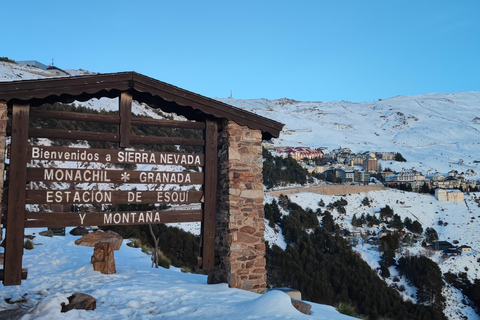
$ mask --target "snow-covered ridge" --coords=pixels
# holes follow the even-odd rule
[[[243,100],[228,98],[215,98],[218,100],[284,123],[285,127],[279,138],[274,141],[277,146],[328,147],[330,151],[340,146],[349,148],[355,152],[369,151],[388,152],[400,152],[409,162],[397,165],[388,163],[382,164],[396,170],[401,170],[403,165],[407,168],[415,167],[419,171],[427,172],[431,170],[442,172],[447,172],[453,169],[463,173],[470,169],[475,170],[475,177],[480,177],[480,92],[475,91],[456,93],[434,93],[412,96],[399,96],[384,100],[356,103],[344,101],[320,102],[304,102],[287,99],[272,100],[260,99]]]
[[[297,101],[285,98],[276,100],[258,99],[242,100],[230,98],[215,98],[220,101],[286,124],[279,138],[274,141],[277,146],[327,147],[331,150],[340,146],[349,148],[355,152],[369,151],[388,152],[399,152],[407,159],[408,163],[381,163],[385,166],[400,171],[403,167],[425,172],[434,171],[445,173],[453,169],[459,172],[474,171],[472,178],[480,178],[480,91],[475,91],[456,93],[433,93],[411,96],[400,96],[376,101],[356,103],[344,101],[321,102],[305,101]],[[52,75],[40,69],[0,61],[0,81],[44,78]],[[119,107],[116,99],[93,100],[77,104],[108,110],[115,110]],[[159,117],[150,109],[134,102],[133,113]],[[71,75],[91,74],[89,71],[68,69]]]
[[[388,163],[381,164],[396,170],[413,167],[424,172],[434,170],[446,173],[452,169],[464,172],[470,169],[475,171],[474,179],[480,177],[480,91],[471,91],[451,94],[435,93],[412,96],[399,96],[378,101],[355,103],[344,101],[322,102],[304,102],[288,99],[268,100],[264,99],[242,100],[227,98],[217,98],[223,102],[286,124],[280,138],[275,140],[276,145],[290,146],[327,147],[331,150],[340,146],[349,148],[356,152],[367,151],[400,152],[409,162],[396,165]],[[480,218],[480,213],[473,203],[467,209],[464,203],[452,203],[438,204],[431,196],[408,193],[376,193],[371,195],[378,207],[388,204],[403,218],[414,214],[424,227],[431,226],[436,228],[441,238],[447,240],[458,240],[462,244],[471,245],[478,253],[479,233],[475,219]],[[0,81],[46,78],[51,75],[39,69],[20,66],[9,63],[0,62]],[[462,272],[467,266],[470,279],[478,278],[477,253],[440,261],[442,271]],[[115,99],[93,99],[79,104],[106,110],[117,110],[119,102]],[[461,299],[458,293],[452,292],[449,313],[452,320]],[[352,195],[347,198],[352,207],[348,212],[357,212],[361,206],[357,204],[366,195]],[[126,297],[119,303],[129,308],[142,307],[137,300],[146,301],[144,296],[138,299]],[[159,117],[153,111],[135,102],[133,106],[133,113]],[[375,267],[376,259],[362,252],[362,256]],[[276,234],[269,238],[271,242],[282,242],[281,235]],[[88,74],[83,70],[66,70],[73,75]],[[121,314],[135,317],[142,312],[132,313],[128,309]],[[317,194],[309,206],[314,208],[319,199]],[[439,220],[448,222],[448,226],[437,227]],[[84,266],[73,272],[84,275]],[[396,200],[411,205],[395,206]],[[166,314],[172,318],[180,315],[174,312]],[[49,299],[44,308],[53,308]],[[67,292],[69,287],[60,287],[63,292]],[[478,318],[474,313],[470,313],[471,319]],[[344,218],[345,228],[350,218]],[[64,295],[54,298],[63,301]],[[5,294],[11,294],[16,290],[12,289]],[[48,285],[36,284],[36,288]],[[292,198],[293,202],[304,201]],[[42,301],[42,297],[36,297],[37,301]],[[66,279],[56,279],[63,283]],[[467,204],[470,198],[466,197]]]

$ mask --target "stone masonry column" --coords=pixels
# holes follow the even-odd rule
[[[263,203],[262,152],[262,136],[261,131],[251,129],[245,126],[241,126],[231,121],[225,121],[219,139],[221,150],[219,165],[219,177],[216,233],[215,248],[216,268],[210,272],[208,282],[210,283],[227,282],[230,287],[243,289],[261,293],[266,292],[266,278],[265,243],[264,234],[265,228]]]

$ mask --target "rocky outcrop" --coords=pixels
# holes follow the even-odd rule
[[[109,231],[98,231],[90,233],[75,241],[75,244],[84,246],[93,247],[98,243],[103,242],[108,242],[113,244],[113,250],[119,250],[123,242],[123,238],[118,234],[112,231],[108,230]]]
[[[54,234],[52,230],[46,230],[48,231],[43,231],[39,232],[39,235],[43,236],[52,237],[54,236]]]
[[[62,307],[61,312],[67,312],[73,309],[94,310],[96,309],[96,299],[91,296],[87,294],[81,293],[76,293],[69,297],[68,298],[69,304],[62,303],[61,305]]]
[[[116,269],[114,255],[114,244],[109,242],[100,242],[95,245],[93,255],[91,259],[91,263],[93,264],[94,271],[99,271],[103,274],[111,274],[116,273]]]
[[[82,236],[87,234],[89,233],[88,229],[82,226],[74,228],[70,232],[70,234],[76,236],[82,235]]]
[[[293,306],[299,311],[303,313],[308,315],[309,314],[312,307],[313,306],[309,304],[299,300],[291,299],[292,303]]]

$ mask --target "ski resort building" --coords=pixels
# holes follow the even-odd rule
[[[279,153],[287,154],[290,157],[298,161],[305,158],[309,159],[313,159],[322,158],[323,153],[319,150],[302,147],[293,147],[291,148],[286,148],[282,150],[279,150]]]
[[[460,190],[454,189],[436,189],[435,192],[435,196],[438,201],[464,201],[464,194]]]

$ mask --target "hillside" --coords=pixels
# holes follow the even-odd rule
[[[304,102],[287,99],[271,100],[262,99],[240,100],[229,98],[216,98],[221,101],[275,120],[286,124],[279,138],[274,141],[277,146],[327,147],[330,151],[341,146],[350,148],[354,152],[370,151],[387,152],[399,152],[407,159],[408,163],[398,164],[383,163],[384,167],[388,166],[395,170],[414,167],[418,170],[426,172],[433,170],[445,173],[453,169],[463,173],[473,169],[472,178],[480,178],[480,91],[444,94],[435,93],[412,96],[401,96],[377,101],[356,103],[344,101],[322,102]]]
[[[342,101],[328,102],[300,102],[287,99],[271,100],[260,99],[242,100],[227,98],[217,98],[221,101],[287,124],[280,137],[274,141],[277,146],[294,146],[327,147],[331,150],[340,146],[351,148],[353,152],[370,151],[400,152],[407,159],[407,163],[381,163],[396,170],[413,167],[424,172],[433,171],[447,172],[453,169],[462,172],[468,172],[467,178],[480,179],[480,113],[480,91],[448,94],[427,94],[415,96],[400,96],[379,101],[356,103]],[[464,203],[440,203],[430,196],[392,190],[365,194],[342,195],[348,202],[345,215],[333,211],[335,222],[345,229],[355,230],[351,223],[354,213],[357,217],[363,214],[377,215],[381,207],[388,205],[403,219],[407,217],[419,221],[424,229],[431,226],[437,230],[440,240],[456,241],[473,247],[474,253],[441,260],[437,255],[432,257],[439,265],[442,272],[466,273],[471,281],[478,278],[478,244],[480,239],[476,219],[480,218],[480,210],[475,200],[479,198],[480,194],[467,195]],[[63,257],[53,258],[59,265],[55,281],[62,284],[54,288],[44,289],[49,286],[47,277],[27,289],[36,291],[32,307],[46,318],[57,312],[46,293],[52,293],[57,296],[56,300],[65,298],[63,293],[70,292],[69,286],[77,286],[82,280],[67,281],[64,274],[75,274],[96,283],[98,276],[81,262],[71,268],[61,264]],[[188,283],[187,287],[178,288],[174,284],[159,280],[153,284],[163,290],[179,293],[170,311],[143,308],[139,300],[152,302],[145,296],[138,294],[138,299],[122,295],[121,302],[110,304],[102,300],[112,312],[121,305],[126,305],[128,309],[117,311],[129,318],[139,318],[149,317],[143,312],[174,317],[180,314],[171,311],[184,303],[181,293],[192,290],[189,285],[205,284],[205,278],[185,277],[179,273],[179,278],[173,277],[175,283]],[[460,292],[448,285],[444,294],[447,298],[447,307],[445,313],[449,319],[458,319],[462,316],[472,319],[480,319],[473,309],[460,303],[463,298]],[[0,81],[41,78],[49,76],[41,70],[0,62]],[[292,196],[291,200],[306,208],[316,209],[321,198],[327,205],[341,198],[302,193]],[[380,256],[376,248],[361,241],[354,248],[374,270],[378,269]],[[237,312],[234,307],[232,313],[213,313],[209,315],[201,306],[207,302],[203,301],[185,306],[186,318],[201,314],[205,318],[219,319]],[[118,104],[116,99],[92,100],[80,104],[107,110],[116,109]],[[132,290],[139,292],[150,283],[134,284],[134,289],[125,286],[118,288],[113,285],[110,291],[98,291],[100,295],[112,295],[119,291]],[[267,239],[285,249],[286,244],[280,232],[267,228]],[[415,301],[415,288],[409,286],[405,278],[398,282],[408,288],[402,293],[405,300]],[[427,254],[418,243],[403,250],[398,256],[413,254]],[[134,102],[133,113],[159,117],[156,113]],[[3,294],[3,298],[22,297],[22,293],[13,287]],[[38,247],[28,256],[30,268],[38,268],[37,263],[31,262]],[[141,269],[153,279],[159,276],[154,269]],[[366,195],[373,201],[369,207],[362,206],[361,201]],[[356,228],[362,232],[378,232],[380,226],[372,229]],[[392,286],[396,271],[391,267],[392,277],[385,281]],[[327,307],[313,314],[321,320]],[[67,70],[73,75],[89,73],[82,70]],[[137,281],[137,276],[125,274],[124,279]],[[196,292],[198,296],[211,289],[206,286]],[[258,303],[248,299],[247,308],[251,308]],[[221,305],[230,301],[211,297]],[[263,317],[253,307],[252,316]],[[52,245],[72,246],[71,241]],[[265,303],[278,304],[277,297]],[[195,228],[198,234],[198,226],[191,224],[186,229]],[[236,295],[227,289],[222,295]],[[288,309],[282,316],[290,317]],[[46,251],[42,255],[57,255]],[[131,260],[131,256],[125,255],[125,261]],[[40,267],[33,275],[42,273]],[[162,275],[171,271],[159,270]],[[9,306],[0,304],[0,310]],[[273,317],[276,311],[268,311]],[[136,306],[143,311],[134,311]],[[266,197],[266,203],[273,199]],[[86,285],[86,290],[94,290]]]
[[[218,100],[286,124],[279,138],[274,140],[277,146],[327,147],[330,151],[339,147],[348,147],[355,152],[369,151],[388,152],[399,152],[407,159],[407,163],[382,163],[383,167],[389,167],[398,171],[403,167],[416,169],[424,172],[435,171],[446,173],[452,169],[461,172],[468,172],[467,178],[480,180],[480,91],[457,93],[433,93],[414,96],[399,96],[383,100],[357,103],[344,101],[320,102],[302,102],[285,98],[276,100],[256,99],[242,100],[230,98],[215,98]],[[0,81],[7,81],[48,77],[47,73],[37,68],[25,67],[0,61]],[[95,99],[79,104],[110,110],[118,105],[117,99]],[[156,117],[152,112],[135,102],[132,111],[137,114],[144,113]],[[67,69],[73,75],[89,74],[89,71]]]
[[[331,210],[335,222],[343,229],[360,232],[364,237],[353,237],[354,248],[370,266],[380,274],[380,253],[377,246],[368,244],[366,240],[368,232],[377,235],[379,231],[385,228],[385,224],[376,225],[372,227],[352,227],[352,219],[354,214],[358,217],[369,214],[374,215],[378,218],[380,209],[388,205],[403,219],[408,218],[419,221],[423,229],[433,228],[438,232],[439,240],[445,240],[451,242],[458,241],[458,245],[469,245],[474,250],[470,253],[444,258],[434,253],[430,258],[438,264],[442,273],[450,272],[456,274],[465,272],[471,282],[480,277],[480,269],[478,261],[480,257],[479,251],[480,235],[476,220],[480,218],[480,208],[478,204],[480,193],[472,193],[466,196],[465,202],[439,202],[432,195],[407,192],[396,190],[388,190],[386,191],[373,191],[365,193],[330,196],[308,193],[301,193],[289,196],[290,200],[304,208],[327,210],[318,204],[322,199],[325,206],[343,198],[349,203],[345,206],[345,214],[340,213],[336,210]],[[443,294],[446,298],[445,315],[450,319],[459,319],[464,316],[468,319],[480,319],[479,315],[474,312],[473,308],[462,303],[463,296],[460,291],[447,284]],[[416,288],[408,285],[408,281],[400,276],[394,267],[389,267],[391,275],[385,281],[392,286],[405,286],[407,290],[400,292],[405,300],[416,302],[415,292]],[[432,255],[418,242],[402,246],[396,255],[397,259],[403,256],[416,255]],[[275,231],[267,225],[266,240],[285,249],[286,245],[280,230]],[[362,205],[362,201],[366,196],[371,201],[369,206]],[[266,203],[270,203],[274,198],[266,197]],[[400,277],[400,282],[396,283],[392,280],[396,277]],[[441,226],[438,221],[442,221]]]
[[[29,269],[28,278],[19,286],[3,287],[0,291],[0,319],[16,319],[24,314],[23,319],[117,319],[121,318],[130,319],[243,319],[247,318],[310,319],[323,319],[346,320],[351,318],[340,314],[332,307],[313,303],[312,314],[307,316],[294,309],[286,293],[274,291],[261,295],[246,291],[228,288],[227,284],[207,285],[207,276],[203,275],[182,273],[179,268],[162,269],[151,268],[150,255],[144,253],[139,249],[128,247],[124,244],[121,250],[115,253],[117,272],[109,277],[92,270],[91,260],[92,248],[78,247],[74,245],[75,237],[69,235],[50,238],[37,235],[42,229],[26,229],[25,234],[33,238],[33,250],[25,250],[22,265]],[[60,312],[62,303],[74,292],[82,292],[93,295],[97,300],[97,309],[93,311],[73,310],[66,314]],[[29,68],[7,63],[0,63],[0,75],[3,71],[2,80],[31,79],[49,76],[39,69]],[[119,107],[116,99],[92,100],[81,103],[86,106],[108,110]],[[147,114],[153,117],[162,116],[135,102],[133,109],[134,114]],[[80,74],[84,72],[69,70],[71,74]],[[80,186],[86,189],[94,187],[90,184]],[[52,141],[41,141],[47,145]]]
[[[178,268],[151,268],[150,256],[142,252],[140,248],[131,248],[126,245],[129,241],[125,240],[119,251],[115,251],[117,274],[105,275],[93,270],[90,260],[94,248],[77,246],[73,243],[78,237],[68,235],[69,227],[66,236],[43,237],[38,235],[39,229],[27,229],[25,235],[34,235],[34,250],[25,250],[23,266],[29,269],[28,279],[23,281],[21,286],[2,287],[0,291],[0,319],[7,319],[7,312],[25,314],[22,319],[27,320],[76,319],[139,319],[168,319],[241,320],[249,318],[262,319],[277,319],[348,320],[353,318],[338,313],[333,307],[312,303],[312,314],[307,316],[297,311],[291,304],[288,295],[277,290],[262,295],[238,289],[230,289],[227,284],[208,285],[206,275],[182,273]],[[76,292],[82,292],[90,295],[97,299],[95,311],[73,310],[61,314],[61,302],[68,304],[67,297]],[[10,319],[19,319],[18,315]]]

